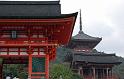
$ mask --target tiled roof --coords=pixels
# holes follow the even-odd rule
[[[61,4],[60,6],[59,1],[0,1],[0,16],[57,16],[61,15],[61,6],[60,8]]]
[[[66,18],[74,16],[77,16],[78,13],[77,12],[75,13],[67,14],[63,14],[56,16],[58,15],[54,16],[22,16],[24,15],[18,16],[0,16],[0,19],[55,19],[62,18]]]
[[[118,58],[115,54],[111,54],[99,53],[86,53],[88,54],[84,53],[75,53],[73,57],[73,61],[80,61],[88,63],[102,64],[117,64],[121,63],[118,59]]]
[[[79,31],[80,32],[76,35],[72,37],[72,40],[76,40],[85,41],[101,41],[102,39],[103,38],[93,37],[86,34],[82,31],[83,32]]]

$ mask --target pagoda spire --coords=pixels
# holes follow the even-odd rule
[[[78,25],[80,25],[80,29],[79,33],[83,33],[82,28],[82,19],[81,12],[81,8],[80,11],[80,19],[79,20],[80,24]]]

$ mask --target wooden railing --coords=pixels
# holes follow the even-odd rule
[[[5,39],[0,39],[0,44],[21,44],[32,43],[30,44],[37,43],[48,43],[48,38],[29,38],[31,39],[23,38],[14,40],[10,39],[7,39],[3,38]]]
[[[95,79],[118,79],[120,78],[116,75],[112,75],[114,76],[107,76],[109,77],[105,76],[101,77],[96,77]],[[88,76],[83,76],[84,79],[93,79],[95,78],[94,77],[90,75]]]
[[[84,79],[94,79],[94,77],[90,75],[88,76],[83,76]]]

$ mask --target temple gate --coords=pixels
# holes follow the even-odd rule
[[[48,15],[42,13],[44,11],[41,11],[41,14],[34,10],[37,9],[38,11],[40,7],[37,6],[42,5],[45,7],[48,7],[49,10],[54,10],[53,8],[51,9],[51,6],[57,7],[58,9],[59,1],[49,1],[33,2],[29,1],[25,2],[18,2],[14,1],[10,2],[2,1],[0,2],[0,6],[2,6],[2,10],[0,7],[0,52],[0,58],[4,59],[3,60],[0,66],[0,79],[2,79],[2,68],[3,64],[28,64],[28,75],[29,79],[40,79],[42,78],[49,79],[49,63],[51,60],[55,60],[56,54],[56,49],[59,45],[63,45],[68,43],[71,37],[74,26],[75,21],[76,19],[77,13],[69,14],[64,14],[66,15],[60,14],[60,11],[57,12],[59,13],[53,13],[56,12],[50,13],[48,10]],[[6,6],[10,7],[10,12],[6,13],[7,9]],[[32,15],[30,11],[35,11],[33,15]],[[23,11],[23,9],[28,9]],[[60,10],[60,5],[59,8],[58,10]],[[30,7],[34,7],[32,8],[28,8]],[[29,11],[29,9],[30,9],[32,10]],[[16,12],[17,11],[19,11],[21,12]],[[21,9],[21,11],[20,10],[17,9]],[[15,12],[11,12],[14,11],[16,11]],[[15,7],[16,5],[16,9]]]

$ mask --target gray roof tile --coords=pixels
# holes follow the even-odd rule
[[[59,3],[59,1],[0,1],[0,16],[55,16],[59,15],[57,16],[61,15],[61,10],[60,6],[61,6]]]
[[[94,53],[96,54],[88,53],[90,54],[82,53],[77,53],[79,54],[74,54],[73,60],[76,61],[82,61],[87,63],[91,63],[102,64],[117,64],[121,63],[118,59],[117,55],[116,57],[115,54],[110,54],[100,53],[102,54]]]
[[[102,39],[103,38],[93,37],[86,34],[82,31],[83,32],[80,32],[76,35],[71,38],[74,40],[87,41],[101,41]]]

